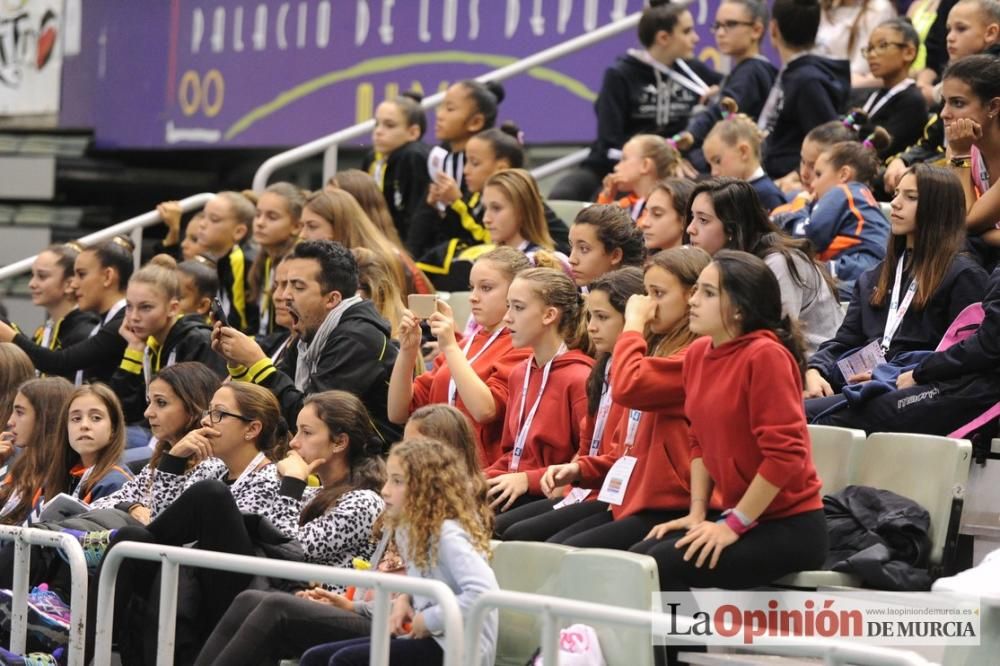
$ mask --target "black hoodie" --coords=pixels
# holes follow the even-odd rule
[[[763,144],[763,165],[767,174],[773,178],[780,178],[797,169],[800,162],[800,149],[806,134],[814,128],[839,116],[847,102],[851,84],[849,60],[836,60],[809,54],[792,59],[780,73],[774,85],[780,89],[777,105],[769,112],[767,103],[761,115],[768,114],[765,126],[769,133]]]
[[[250,381],[270,389],[279,400],[285,420],[293,428],[306,396],[319,392],[336,389],[353,393],[365,404],[377,432],[386,448],[401,435],[400,430],[387,419],[387,393],[389,380],[398,350],[397,343],[390,339],[391,331],[389,323],[383,319],[370,301],[364,300],[347,309],[336,327],[326,339],[315,373],[311,374],[304,391],[298,389],[294,382],[298,353],[286,353],[276,366],[267,357],[249,368],[231,369],[234,380]]]
[[[430,177],[427,166],[430,147],[421,141],[413,141],[402,146],[390,154],[386,161],[379,185],[385,199],[397,231],[401,239],[406,239],[410,220],[414,215],[424,207],[430,183]],[[376,155],[375,151],[370,151],[363,160],[362,169],[374,177],[375,173],[374,167]]]
[[[101,313],[99,322],[87,332],[87,336],[78,343],[55,350],[46,348],[34,343],[32,339],[22,333],[16,335],[12,342],[27,354],[38,371],[48,375],[60,375],[75,381],[77,372],[82,371],[82,380],[87,383],[94,382],[108,382],[122,358],[122,354],[127,345],[126,341],[118,333],[125,315],[125,309],[123,305],[106,323],[103,319],[110,313]]]
[[[225,378],[227,374],[225,360],[211,348],[211,328],[200,315],[189,315],[181,318],[172,326],[162,346],[150,354],[150,365],[151,377],[167,366],[182,362],[199,362],[205,365],[221,378]],[[111,377],[110,386],[120,398],[127,423],[142,422],[147,404],[143,360],[143,353],[126,348],[119,367]]]
[[[583,165],[602,176],[610,171],[619,158],[609,155],[609,151],[619,151],[632,136],[642,133],[653,133],[668,137],[684,130],[693,110],[699,103],[700,95],[677,83],[669,77],[661,75],[650,66],[631,55],[619,57],[614,65],[606,70],[595,107],[598,121],[597,137]],[[709,86],[720,83],[722,77],[699,61],[694,59],[683,61]],[[683,74],[675,63],[674,69]]]

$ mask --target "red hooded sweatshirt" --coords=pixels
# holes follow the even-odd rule
[[[532,368],[523,413],[525,421],[539,394],[543,372],[533,359],[517,365],[511,374],[509,382],[509,400],[503,435],[503,456],[485,471],[487,477],[492,478],[515,471],[527,473],[530,495],[542,495],[540,480],[548,466],[569,462],[576,451],[580,440],[580,425],[587,412],[586,380],[595,361],[579,350],[571,350],[553,359],[547,384],[529,431],[517,470],[510,470],[514,445],[520,423],[520,409],[527,364],[531,362]]]
[[[714,348],[709,337],[697,339],[689,348],[683,371],[686,393],[685,409],[690,422],[691,459],[702,458],[726,509],[735,507],[757,474],[781,489],[761,516],[761,520],[776,519],[822,508],[819,479],[812,461],[811,448],[802,399],[802,380],[795,359],[771,331],[753,331]]]
[[[690,449],[684,411],[684,389],[682,371],[686,348],[668,357],[648,357],[646,341],[639,332],[624,332],[617,340],[613,354],[611,376],[615,402],[628,409],[637,409],[643,412],[632,448],[627,454],[638,459],[629,480],[623,503],[619,506],[611,506],[616,520],[644,510],[684,510],[690,507]],[[599,487],[615,461],[625,454],[628,417],[626,413],[615,434],[615,449],[609,454],[577,459],[581,470],[581,487]]]
[[[478,377],[488,386],[496,406],[496,412],[493,420],[482,422],[475,421],[469,414],[457,390],[455,396],[455,407],[468,417],[473,426],[479,448],[480,461],[484,468],[489,467],[502,455],[501,443],[508,400],[508,383],[511,372],[518,364],[522,365],[531,354],[530,348],[512,348],[509,332],[505,327],[491,345],[471,364]],[[442,352],[435,358],[433,369],[418,376],[413,382],[410,412],[428,404],[448,403],[448,389],[451,378],[450,370],[445,363],[445,356]],[[480,330],[475,336],[466,356],[471,359],[481,350],[492,334]]]

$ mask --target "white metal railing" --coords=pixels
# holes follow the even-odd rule
[[[144,228],[160,223],[162,219],[155,209],[78,239],[81,244],[88,246],[106,241],[120,235],[130,235],[135,246],[135,259],[137,267],[139,263],[142,243],[142,232]],[[38,254],[0,268],[0,280],[8,279],[30,271],[32,265]],[[213,193],[201,193],[187,197],[179,202],[182,212],[186,213],[203,207],[214,195]]]
[[[388,665],[390,592],[397,592],[434,598],[441,608],[444,625],[444,666],[460,666],[462,657],[462,620],[457,600],[449,587],[440,581],[320,565],[228,554],[195,549],[130,542],[121,542],[107,552],[103,561],[98,593],[94,664],[110,664],[115,584],[122,561],[128,559],[162,562],[160,598],[157,666],[171,666],[173,662],[177,597],[178,570],[180,565],[276,578],[370,588],[374,591],[374,606],[372,616],[372,646],[370,664],[380,666]]]
[[[277,169],[293,164],[326,151],[323,173],[324,183],[336,170],[336,151],[339,145],[370,133],[374,127],[374,120],[369,120],[314,140],[271,157],[260,166],[254,175],[252,187],[257,192],[264,191],[270,178]],[[476,80],[483,82],[505,80],[526,72],[533,68],[586,48],[637,26],[641,12],[637,12],[599,28],[480,76]],[[423,99],[421,104],[425,110],[433,108],[440,104],[445,94],[440,92]]]
[[[465,666],[479,666],[479,647],[483,624],[488,613],[495,609],[504,608],[541,615],[542,622],[541,653],[543,664],[558,666],[559,640],[559,625],[561,620],[574,619],[650,630],[651,639],[653,623],[668,618],[678,629],[687,630],[694,624],[693,618],[681,617],[672,618],[666,614],[526,593],[503,591],[490,591],[480,595],[468,611],[465,620]],[[868,666],[931,666],[930,662],[913,652],[823,639],[807,638],[795,639],[762,636],[755,638],[756,645],[739,648],[749,650],[800,656],[823,657],[825,666],[839,666],[849,664]],[[699,643],[698,635],[692,635],[690,640],[694,645]]]
[[[68,666],[83,666],[85,657],[86,615],[88,576],[84,553],[81,545],[74,537],[66,533],[40,529],[11,526],[0,526],[0,541],[14,541],[14,554],[10,641],[9,650],[16,654],[25,654],[27,625],[27,608],[30,566],[30,546],[38,546],[61,549],[68,562],[71,574],[71,591],[70,606],[71,622],[67,652]]]

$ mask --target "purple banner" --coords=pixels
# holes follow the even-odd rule
[[[136,148],[289,146],[299,144],[370,118],[378,101],[409,88],[431,94],[455,81],[483,74],[642,9],[645,0],[292,0],[145,0],[141,3],[89,0],[83,4],[82,52],[64,63],[62,125],[95,128],[100,146]],[[519,123],[529,142],[589,142],[596,128],[593,106],[604,69],[629,47],[638,46],[634,29],[505,82],[507,96],[498,117]],[[722,65],[709,30],[719,0],[702,0],[691,5],[700,37],[698,57]]]

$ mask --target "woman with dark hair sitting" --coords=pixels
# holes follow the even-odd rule
[[[821,343],[834,335],[842,317],[834,284],[825,268],[817,262],[811,244],[806,240],[794,239],[780,231],[768,218],[752,185],[745,181],[733,178],[722,177],[705,180],[695,187],[688,204],[687,215],[690,244],[705,250],[711,255],[723,249],[741,250],[761,258],[776,276],[780,289],[783,314],[800,323],[805,333],[806,355],[810,356]]]

